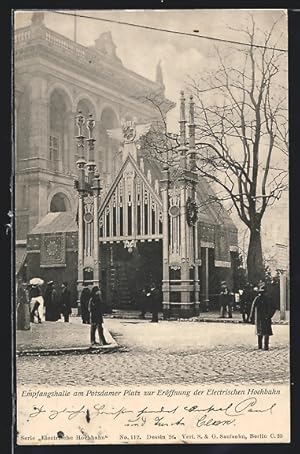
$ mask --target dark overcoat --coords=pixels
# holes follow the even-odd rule
[[[246,287],[243,292],[241,296],[240,304],[241,308],[241,312],[244,313],[250,312],[251,308],[255,295],[253,291],[250,287]]]
[[[49,321],[57,321],[60,317],[60,311],[58,303],[58,299],[57,297],[56,290],[53,288],[48,286],[45,293],[44,300],[45,305],[46,309],[46,320]]]
[[[273,334],[272,329],[272,322],[271,320],[274,314],[275,314],[276,308],[270,297],[266,294],[260,293],[254,300],[252,304],[250,316],[250,320],[255,322],[256,330],[256,334],[259,336],[265,336],[263,335],[269,336]]]
[[[23,285],[19,285],[17,292],[17,330],[29,330],[30,328],[30,315],[29,300],[27,291],[24,287]]]
[[[222,289],[219,295],[219,306],[221,307],[225,307],[231,304],[231,296],[229,291],[226,287],[226,289]]]
[[[72,311],[71,308],[71,296],[70,291],[66,288],[62,291],[61,295],[60,306],[61,312],[64,316],[69,315],[70,315]]]
[[[152,313],[156,313],[159,312],[160,306],[160,292],[158,288],[156,287],[152,287],[147,291],[146,296],[150,304],[150,309]]]
[[[100,294],[95,294],[90,298],[89,302],[90,320],[92,324],[102,324],[103,322],[102,307],[102,298]]]
[[[91,292],[89,288],[88,287],[84,287],[82,291],[80,296],[81,314],[84,320],[89,318],[89,309],[88,309]]]

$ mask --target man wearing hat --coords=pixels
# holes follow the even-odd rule
[[[69,317],[72,312],[71,307],[71,296],[70,291],[69,291],[67,282],[63,282],[61,286],[61,291],[60,306],[60,310],[63,315],[64,319],[64,322],[69,322]]]
[[[272,322],[271,320],[276,311],[275,305],[267,293],[265,287],[265,283],[260,283],[258,287],[258,293],[254,300],[252,304],[250,315],[250,322],[255,323],[256,329],[256,334],[258,337],[258,349],[269,350],[269,336],[273,335],[272,328]]]
[[[225,317],[225,312],[226,310],[228,314],[228,318],[232,318],[231,296],[226,282],[227,281],[222,281],[221,284],[221,290],[219,296],[220,315],[221,319]]]
[[[54,283],[52,280],[47,283],[47,287],[45,293],[45,298],[44,296],[45,301],[46,313],[46,321],[57,321],[60,317],[60,313],[58,305],[57,296],[56,291],[54,287]]]

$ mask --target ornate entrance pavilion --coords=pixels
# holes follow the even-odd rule
[[[159,166],[154,170],[143,157],[143,151],[139,145],[139,138],[150,129],[150,125],[137,125],[132,121],[124,121],[121,129],[108,131],[113,136],[123,134],[121,151],[123,162],[109,190],[100,203],[100,181],[94,160],[94,145],[93,130],[96,122],[91,118],[86,120],[80,112],[77,117],[78,134],[77,139],[79,152],[82,156],[77,162],[79,177],[76,184],[79,196],[78,223],[79,232],[78,241],[78,289],[80,293],[84,281],[96,285],[101,285],[106,300],[110,300],[113,305],[135,308],[142,296],[142,290],[153,281],[162,288],[162,309],[166,317],[172,315],[191,316],[199,313],[200,304],[201,242],[201,235],[204,231],[199,210],[199,180],[195,166],[195,139],[194,104],[191,96],[189,108],[189,141],[186,136],[185,98],[182,91],[180,103],[180,145],[178,150],[180,154],[179,164],[171,166],[167,164]],[[213,249],[216,241],[222,240],[222,229],[224,245],[219,249],[220,258],[228,260],[215,260],[215,266],[231,268],[230,253],[236,246],[236,230],[223,225],[213,232]],[[85,138],[83,134],[85,121],[88,129],[88,151],[84,150]],[[208,287],[208,263],[205,268],[206,289]],[[212,244],[205,244],[207,250]],[[208,262],[207,253],[204,258]]]

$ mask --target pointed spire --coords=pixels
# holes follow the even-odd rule
[[[164,88],[163,74],[162,71],[161,64],[161,60],[159,60],[159,61],[156,68],[156,82]]]
[[[181,146],[185,146],[186,144],[186,126],[185,107],[185,102],[184,91],[181,91],[180,104],[180,121],[179,119],[180,127],[180,144]]]
[[[179,122],[180,128],[180,161],[181,167],[182,169],[186,169],[186,154],[187,150],[186,143],[186,113],[185,102],[184,91],[181,91],[180,102],[180,118]]]
[[[190,168],[191,170],[195,170],[195,156],[196,158],[195,151],[195,120],[194,116],[195,110],[195,105],[193,99],[193,95],[190,95],[189,112],[189,126],[188,124],[189,130],[189,146],[190,164]]]

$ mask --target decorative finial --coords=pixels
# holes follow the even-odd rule
[[[190,95],[189,112],[189,126],[188,124],[189,132],[189,158],[190,170],[194,171],[196,167],[196,163],[195,158],[196,160],[195,147],[195,127],[194,112],[194,108],[193,95]]]
[[[185,109],[185,101],[184,92],[183,90],[179,93],[181,94],[180,101],[180,121],[179,119],[180,127],[180,144],[181,146],[185,146],[186,144],[186,128]]]

